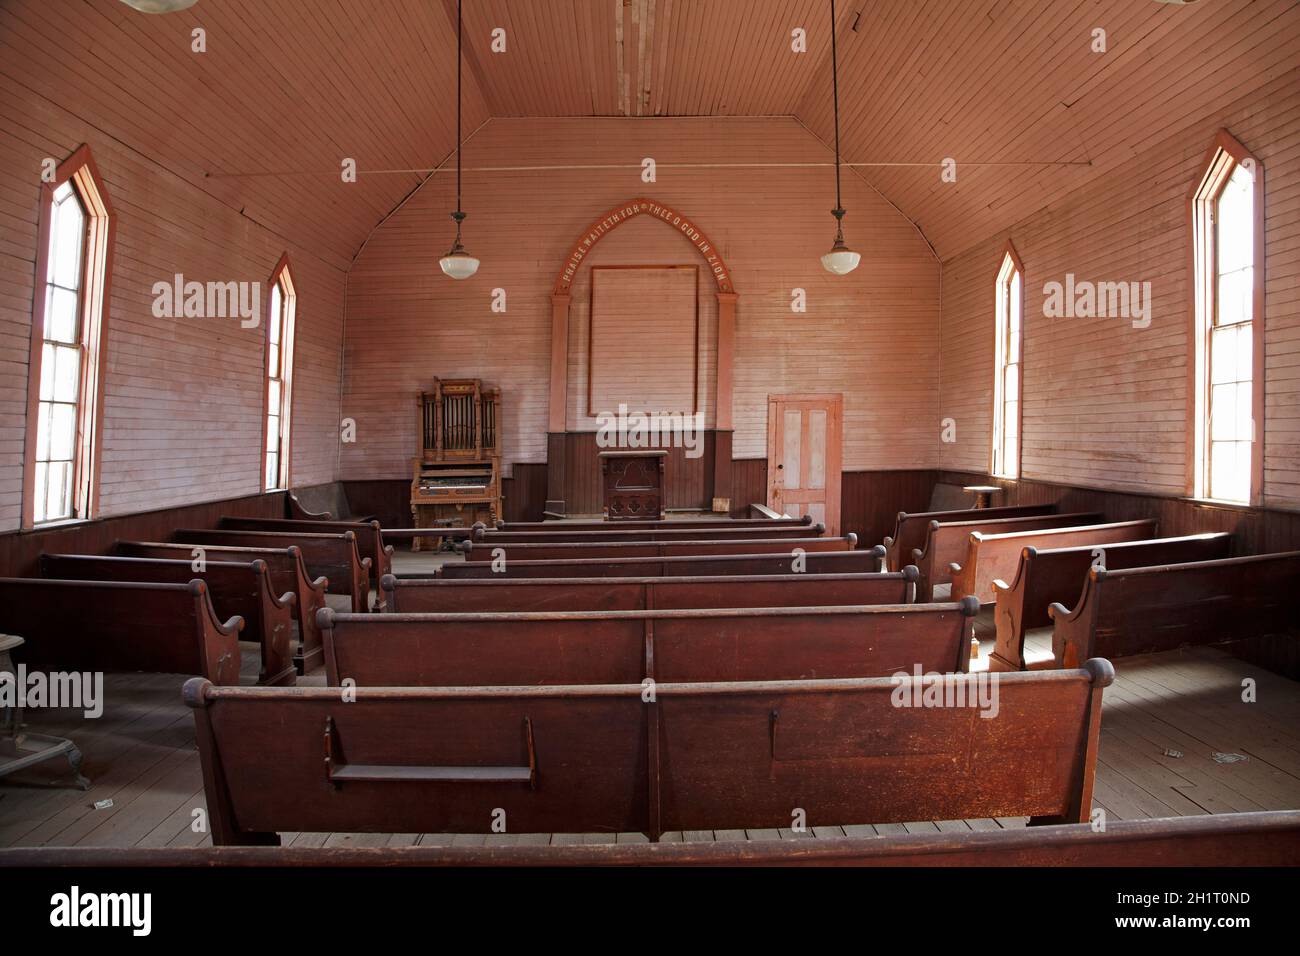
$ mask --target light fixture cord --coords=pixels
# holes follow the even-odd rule
[[[457,205],[455,217],[456,223],[456,240],[459,245],[461,236],[460,231],[461,222],[465,217],[461,207],[461,198],[462,188],[461,183],[462,171],[461,152],[462,146],[461,141],[462,57],[462,0],[457,0],[457,104],[456,117],[457,139]]]
[[[832,27],[833,100],[834,104],[835,146],[836,200],[837,220],[841,220],[843,214],[841,198],[840,165],[840,149],[838,95],[838,75],[836,29],[835,0],[830,0]]]

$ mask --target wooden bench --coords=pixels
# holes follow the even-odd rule
[[[1048,514],[1044,515],[996,518],[982,517],[990,508],[966,513],[960,520],[929,522],[924,547],[913,549],[913,562],[919,569],[918,601],[933,601],[935,587],[952,582],[951,566],[965,557],[970,534],[977,531],[992,534],[1039,530],[1097,523],[1104,520],[1102,515],[1094,513]]]
[[[586,558],[567,560],[510,560],[499,570],[490,561],[448,562],[434,570],[437,577],[452,579],[476,578],[587,577],[713,575],[738,574],[742,575],[806,573],[860,573],[878,571],[884,548],[877,545],[874,549],[830,552],[809,552],[797,559],[788,553],[713,556],[707,555],[676,555],[665,557]],[[395,575],[399,578],[425,577],[424,573]]]
[[[392,573],[391,557],[395,548],[385,543],[382,529],[378,521],[360,522],[332,521],[309,521],[285,519],[244,518],[223,516],[219,519],[218,528],[228,530],[332,533],[341,534],[351,530],[356,536],[358,553],[371,559],[371,584],[378,588],[378,581],[385,574]]]
[[[693,540],[655,543],[631,542],[586,543],[576,542],[549,544],[537,543],[503,544],[464,542],[460,547],[467,561],[492,562],[496,554],[504,554],[508,563],[517,560],[562,560],[599,557],[666,557],[674,555],[713,555],[775,553],[852,551],[856,548],[857,536],[851,533],[843,537],[755,538],[739,540]]]
[[[363,686],[400,686],[633,683],[649,679],[677,682],[879,676],[914,671],[945,673],[967,671],[975,604],[959,604],[667,610],[348,615],[328,610],[319,614],[326,650],[327,681],[335,686],[348,677]]]
[[[356,514],[351,508],[342,482],[335,481],[312,486],[290,489],[285,497],[287,516],[292,519],[370,523],[377,516]]]
[[[296,595],[291,591],[277,595],[270,578],[266,562],[259,559],[242,563],[207,560],[201,570],[196,570],[192,561],[120,557],[44,554],[40,558],[41,575],[46,578],[69,580],[143,582],[186,584],[196,578],[205,582],[215,612],[221,617],[240,616],[245,624],[239,638],[259,645],[261,662],[258,684],[293,684],[297,682],[292,653],[293,611]]]
[[[1013,578],[1024,547],[1053,548],[1086,545],[1102,546],[1120,542],[1151,539],[1158,533],[1158,523],[1154,518],[1129,521],[1000,533],[970,532],[966,553],[961,562],[951,564],[949,570],[952,580],[951,597],[955,599],[972,594],[984,604],[995,601],[994,580]]]
[[[917,513],[898,512],[894,534],[885,538],[883,544],[886,550],[885,570],[896,570],[911,562],[913,551],[923,547],[931,521],[955,521],[970,520],[974,508],[960,510],[932,511]],[[1054,505],[1001,507],[979,510],[979,517],[989,520],[1008,517],[1021,517],[1052,514],[1056,509]]]
[[[301,550],[296,545],[285,548],[248,547],[202,545],[207,560],[242,562],[265,561],[274,593],[294,592],[296,598],[291,609],[298,627],[298,641],[294,653],[294,666],[300,676],[319,663],[324,650],[315,612],[326,606],[326,580],[323,576],[313,581],[302,559]],[[116,541],[114,552],[120,556],[194,561],[196,545],[171,543]]]
[[[647,866],[1096,867],[1294,867],[1300,863],[1300,809],[1109,821],[1103,831],[1088,823],[969,831],[935,831],[826,839],[698,841],[539,845],[518,844],[288,847],[242,846],[145,848],[53,847],[0,849],[0,867],[106,868],[111,867],[466,867]]]
[[[387,574],[381,581],[379,606],[385,611],[415,613],[457,613],[510,611],[636,610],[682,608],[735,608],[889,604],[912,604],[917,571],[910,567],[899,573],[685,576],[489,579],[399,578]]]
[[[1069,667],[1094,650],[1120,657],[1175,649],[1185,645],[1224,643],[1247,639],[1295,641],[1300,634],[1293,591],[1300,586],[1300,551],[1197,562],[1113,570],[1094,567],[1088,571],[1080,598],[1073,611],[1058,602],[1048,608],[1053,621],[1053,653],[1058,666]],[[1295,680],[1300,673],[1282,673]]]
[[[1091,546],[1045,549],[1025,546],[1010,584],[1000,580],[993,583],[996,596],[995,618],[997,634],[995,647],[989,658],[989,669],[999,671],[1054,667],[1056,663],[1049,652],[1045,659],[1034,659],[1026,655],[1025,638],[1030,630],[1051,626],[1048,610],[1051,603],[1077,600],[1089,569],[1099,557],[1111,569],[1211,560],[1229,557],[1232,537],[1229,533],[1215,533],[1112,544],[1100,549]]]
[[[1085,821],[1090,812],[1103,688],[1114,679],[1109,662],[1095,659],[1079,670],[996,675],[949,675],[950,692],[976,702],[978,687],[997,687],[997,716],[979,706],[899,707],[894,701],[916,689],[889,678],[711,683],[658,683],[648,697],[642,684],[489,687],[357,688],[345,704],[337,688],[222,688],[197,679],[185,684],[184,699],[193,709],[214,845],[279,844],[278,832],[487,833],[502,812],[507,833],[642,832],[654,840],[667,830],[788,828],[799,808],[810,826],[1020,816],[1041,824]]]
[[[181,529],[174,532],[173,540],[179,543],[218,545],[252,548],[261,547],[282,548],[293,546],[299,547],[304,562],[311,576],[325,577],[327,592],[348,595],[354,612],[369,611],[370,557],[360,557],[356,534],[351,531],[334,534],[328,533]]]
[[[691,518],[646,520],[630,519],[613,522],[601,520],[574,520],[530,522],[511,522],[500,520],[496,521],[496,530],[515,532],[536,531],[594,531],[624,529],[664,529],[763,528],[808,527],[813,523],[810,515],[800,517],[758,518]]]
[[[219,685],[239,683],[241,661],[239,637],[244,621],[236,615],[222,623],[215,614],[206,583],[197,578],[184,584],[58,580],[25,578],[0,578],[0,631],[22,635],[27,641],[16,655],[32,671],[138,671],[199,675]]]
[[[475,528],[472,540],[477,544],[488,546],[531,543],[546,544],[571,543],[585,543],[598,544],[610,542],[669,543],[684,541],[697,541],[802,538],[824,535],[825,526],[819,524],[752,528],[626,529],[527,531],[520,532],[508,530],[498,531],[488,530],[480,525]]]

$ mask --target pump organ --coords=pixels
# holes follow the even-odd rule
[[[478,379],[434,380],[433,390],[419,395],[420,454],[412,460],[411,509],[414,527],[469,526],[478,520],[492,527],[502,514],[500,428],[501,397],[499,388],[484,388]],[[417,551],[421,543],[417,537],[413,546]]]

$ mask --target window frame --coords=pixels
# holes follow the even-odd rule
[[[92,520],[98,515],[102,456],[102,435],[108,323],[116,218],[107,190],[87,144],[83,144],[56,167],[53,180],[41,183],[29,352],[27,411],[25,427],[20,529],[29,530]],[[86,217],[86,236],[82,245],[79,349],[84,350],[78,380],[75,447],[73,461],[72,515],[35,522],[35,484],[40,395],[49,282],[48,273],[55,193],[70,181]]]
[[[1189,345],[1187,409],[1188,432],[1187,489],[1190,498],[1229,506],[1259,506],[1263,504],[1265,419],[1265,242],[1264,167],[1258,158],[1225,129],[1220,129],[1206,152],[1187,198],[1189,297]],[[1206,219],[1210,211],[1215,209],[1235,170],[1245,165],[1253,172],[1253,254],[1251,335],[1252,343],[1251,387],[1253,429],[1248,497],[1243,500],[1210,497],[1210,340],[1216,303],[1218,272],[1217,243],[1218,218]]]
[[[258,458],[259,487],[263,493],[288,490],[291,486],[292,465],[293,383],[295,367],[295,344],[297,293],[289,256],[286,251],[280,258],[267,283],[266,303],[263,310],[264,330],[263,397],[261,439]],[[278,452],[278,484],[269,488],[266,479],[269,434],[271,369],[270,359],[272,323],[280,318],[272,315],[273,291],[280,287],[285,323],[280,330],[279,343],[281,398],[279,414],[280,441]]]
[[[998,255],[993,284],[993,383],[989,449],[989,476],[1006,480],[1017,480],[1021,477],[1024,441],[1023,427],[1026,314],[1024,306],[1026,285],[1024,265],[1012,243],[1007,239]],[[1016,273],[1020,276],[1019,313],[1020,318],[1018,366],[1016,424],[1017,442],[1015,451],[1014,472],[1007,470],[1005,466],[999,471],[999,450],[1005,434],[1003,412],[1006,402],[1002,386],[1006,366],[1000,351],[1005,340],[999,314],[1001,304],[1005,298],[1009,314],[1012,298],[1013,277]],[[1004,281],[1003,276],[1009,259],[1012,267],[1011,273]]]

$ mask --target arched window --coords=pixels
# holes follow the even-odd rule
[[[82,146],[54,171],[53,178],[42,185],[30,361],[22,526],[92,518],[97,508],[105,328],[114,219],[108,197],[87,146]]]
[[[266,370],[263,486],[267,490],[286,489],[290,483],[290,445],[296,292],[286,252],[278,263],[268,283],[269,288],[266,331]]]
[[[1191,405],[1194,433],[1191,468],[1193,497],[1249,504],[1262,494],[1263,362],[1263,170],[1257,160],[1227,132],[1219,132],[1189,200],[1193,248],[1193,347]]]
[[[990,474],[999,477],[1017,479],[1020,470],[1022,317],[1023,313],[1023,270],[1018,256],[1008,242],[1004,250],[995,283],[995,371],[991,461]]]

